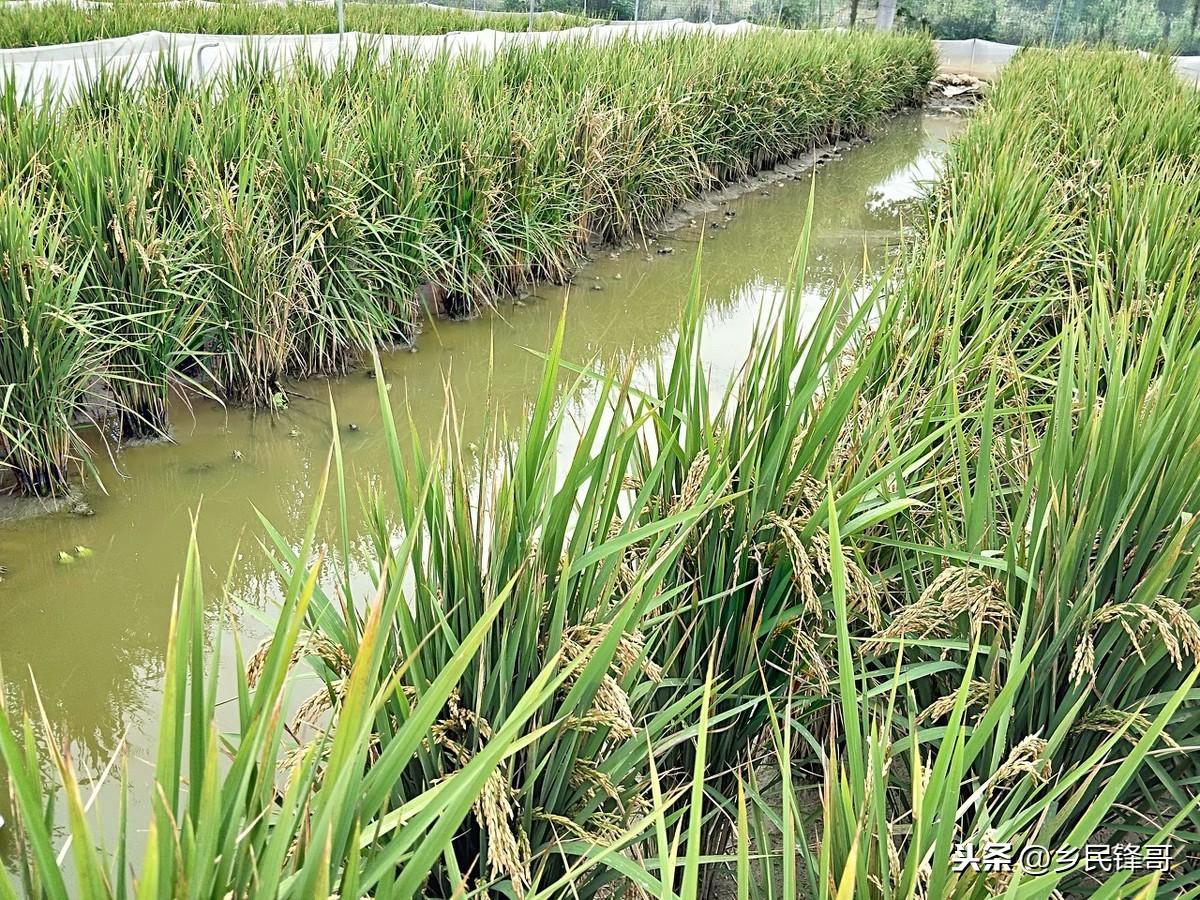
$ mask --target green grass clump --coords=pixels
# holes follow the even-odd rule
[[[284,34],[337,34],[338,28],[337,11],[331,6],[314,6],[300,2],[271,6],[246,2],[222,2],[216,6],[184,3],[169,6],[141,0],[119,0],[103,7],[83,9],[66,2],[32,6],[18,3],[0,5],[0,49],[62,44],[120,37],[147,31],[227,35]],[[438,10],[411,4],[345,3],[345,27],[347,31],[399,35],[438,35],[453,32],[485,29],[522,33],[530,27],[528,14],[476,13],[452,9]],[[534,30],[549,31],[587,25],[589,21],[582,16],[538,14],[533,19]]]
[[[346,371],[376,348],[411,340],[418,293],[425,289],[444,314],[464,316],[539,279],[563,282],[595,241],[618,240],[654,226],[685,199],[828,140],[864,132],[884,114],[920,99],[935,64],[930,43],[919,37],[762,33],[727,39],[700,36],[508,49],[491,58],[380,58],[368,51],[337,62],[332,73],[312,59],[278,73],[261,52],[249,50],[230,71],[199,84],[168,60],[136,88],[122,71],[105,69],[72,102],[20,102],[9,84],[0,148],[3,171],[48,210],[34,239],[57,251],[50,263],[78,276],[88,315],[69,318],[112,349],[106,355],[88,354],[90,377],[116,401],[123,438],[169,434],[168,397],[173,386],[200,387],[227,401],[263,405],[286,403],[286,380]],[[63,492],[68,472],[55,463],[45,490]],[[75,413],[47,407],[38,416],[72,421]],[[14,433],[29,426],[6,423],[0,411],[0,429]]]

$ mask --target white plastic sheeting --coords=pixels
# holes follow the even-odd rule
[[[995,76],[1020,48],[1015,45],[1004,44],[979,39],[935,41],[939,56],[941,68],[945,71],[969,74],[979,77],[988,78]]]
[[[1189,56],[1187,57],[1174,57],[1174,64],[1177,72],[1184,78],[1200,88],[1200,56]]]
[[[171,57],[195,77],[208,77],[232,66],[251,48],[277,70],[302,54],[329,65],[342,53],[352,56],[361,49],[377,53],[381,60],[398,53],[429,57],[442,53],[486,58],[503,48],[513,46],[540,46],[562,41],[607,42],[620,39],[645,39],[670,34],[736,35],[760,27],[744,21],[725,25],[693,24],[679,19],[636,23],[616,23],[551,31],[511,32],[485,30],[426,36],[386,35],[351,32],[344,35],[218,35],[145,32],[125,37],[69,44],[0,50],[0,80],[15,80],[17,97],[42,96],[46,90],[51,98],[70,99],[103,68],[122,70],[133,83],[147,74],[161,58]]]
[[[485,30],[420,36],[359,33],[308,35],[232,35],[180,34],[151,31],[118,38],[67,44],[0,50],[0,82],[15,80],[17,96],[41,96],[44,90],[53,98],[70,99],[103,68],[118,69],[136,83],[164,57],[173,58],[195,77],[207,77],[229,68],[251,48],[265,61],[280,69],[302,54],[331,65],[342,52],[351,56],[363,49],[373,50],[382,60],[399,53],[429,58],[440,53],[488,57],[506,46],[543,45],[560,41],[586,41],[600,43],[621,39],[646,39],[668,34],[704,33],[719,36],[734,35],[761,27],[745,21],[723,25],[670,20],[612,23],[552,31],[512,32]],[[942,70],[992,79],[1010,60],[1021,47],[979,39],[935,41]],[[1200,87],[1200,57],[1174,57],[1174,66],[1183,78]],[[73,0],[78,5],[102,5],[91,0]],[[336,0],[307,0],[311,3],[333,4]],[[20,0],[32,4],[62,0]],[[258,0],[267,3],[290,0]]]
[[[983,78],[992,78],[1006,65],[1020,48],[1018,45],[1000,43],[979,39],[964,40],[935,40],[940,60],[940,66],[943,71],[968,74]],[[1174,67],[1181,77],[1200,87],[1200,57],[1186,57],[1173,57]],[[1142,51],[1136,51],[1144,57],[1148,55]]]

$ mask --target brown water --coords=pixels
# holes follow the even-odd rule
[[[29,707],[31,674],[52,724],[76,744],[77,763],[98,773],[123,737],[130,746],[131,820],[142,821],[141,786],[149,782],[162,659],[174,587],[185,553],[192,512],[199,510],[198,535],[211,598],[215,598],[233,559],[232,593],[248,607],[239,628],[249,652],[266,630],[253,612],[266,616],[279,590],[258,544],[257,508],[285,535],[298,536],[330,444],[329,395],[337,405],[349,478],[362,482],[387,469],[374,382],[361,371],[338,380],[299,384],[290,409],[269,415],[204,402],[174,410],[177,443],[131,448],[98,463],[107,493],[89,488],[93,518],[58,515],[0,526],[0,561],[10,569],[0,588],[0,660],[11,708]],[[538,385],[542,361],[526,348],[543,349],[567,303],[564,354],[567,360],[614,365],[633,359],[652,360],[669,350],[691,277],[700,234],[705,233],[702,275],[707,317],[704,351],[717,385],[743,360],[760,313],[781,295],[807,208],[811,178],[803,174],[716,204],[718,208],[695,224],[613,257],[606,251],[579,273],[572,288],[541,288],[523,302],[472,321],[428,326],[419,341],[420,352],[389,354],[383,361],[396,418],[433,439],[446,411],[448,389],[454,396],[465,444],[479,439],[489,420],[519,422]],[[817,173],[808,284],[815,305],[834,282],[861,275],[865,261],[877,271],[898,241],[905,209],[935,172],[948,140],[961,129],[961,119],[913,113],[893,121],[871,142],[848,150]],[[93,554],[64,566],[57,557],[81,544]],[[0,858],[12,850],[0,828]],[[228,649],[218,664],[232,665]]]

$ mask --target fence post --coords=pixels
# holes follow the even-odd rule
[[[535,4],[536,0],[529,0],[529,13],[528,30],[531,34],[534,30],[534,18]]]
[[[344,0],[337,0],[337,16],[339,39],[339,46],[341,45],[344,39],[345,27],[344,4]]]
[[[1051,46],[1055,46],[1063,5],[1063,0],[1059,0],[1056,11],[1050,41]]]

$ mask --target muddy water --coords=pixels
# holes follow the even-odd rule
[[[130,749],[130,777],[136,786],[148,783],[161,669],[173,589],[182,564],[193,511],[212,599],[231,570],[233,595],[247,606],[239,626],[248,651],[265,632],[256,611],[266,620],[278,585],[258,545],[257,509],[286,535],[300,535],[310,495],[330,447],[329,396],[337,406],[350,478],[363,482],[387,469],[374,382],[361,371],[330,382],[305,382],[285,412],[255,414],[204,402],[174,409],[177,443],[133,448],[97,462],[107,493],[88,489],[94,517],[62,515],[0,525],[0,562],[9,568],[0,589],[0,660],[11,705],[29,706],[31,674],[51,722],[75,743],[78,763],[98,773],[124,736]],[[706,354],[718,383],[743,359],[762,308],[781,295],[809,200],[810,178],[805,175],[753,188],[738,199],[726,199],[667,237],[614,254],[601,251],[568,288],[541,288],[522,302],[470,322],[427,325],[417,353],[399,352],[382,360],[396,417],[433,440],[452,394],[466,443],[478,439],[489,420],[519,422],[538,385],[542,362],[529,349],[544,348],[566,304],[565,359],[613,365],[635,358],[652,359],[669,349],[693,269],[700,234],[705,234],[701,285],[707,298]],[[832,283],[882,264],[900,235],[905,208],[937,172],[937,161],[962,120],[914,113],[897,119],[867,144],[850,149],[817,172],[808,282],[815,304]],[[60,549],[74,555],[76,546],[90,547],[91,555],[65,565],[57,560]],[[130,819],[143,821],[137,790]],[[12,850],[0,828],[0,857]]]

